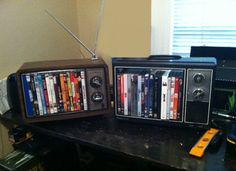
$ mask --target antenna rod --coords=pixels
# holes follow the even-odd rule
[[[98,59],[95,53],[90,50],[75,34],[69,29],[60,21],[47,10],[44,11],[55,21],[68,33],[79,43],[92,55],[92,60],[94,60]]]

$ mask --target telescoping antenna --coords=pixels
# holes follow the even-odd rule
[[[92,59],[91,57],[92,60],[96,60],[98,59],[95,53],[86,46],[73,32],[60,21],[47,10],[45,10],[46,14],[47,14],[55,21],[69,34],[80,44],[92,55]]]

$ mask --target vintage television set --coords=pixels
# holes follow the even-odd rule
[[[210,123],[212,91],[216,62],[215,58],[182,58],[179,56],[159,56],[157,55],[146,58],[125,58],[115,57],[112,59],[113,71],[114,97],[114,112],[116,117],[120,119],[140,121],[183,126],[209,127]]]
[[[87,52],[91,54],[91,58],[72,59],[62,60],[31,62],[24,63],[17,72],[16,75],[21,112],[24,120],[29,123],[34,122],[39,122],[57,120],[61,120],[109,114],[111,112],[110,91],[110,84],[108,74],[108,68],[105,62],[101,58],[97,58],[95,52],[90,49],[62,22],[47,10],[44,12],[52,19],[84,48]]]
[[[85,117],[108,114],[111,110],[109,89],[110,89],[108,73],[108,67],[102,59],[74,59],[70,60],[58,60],[50,61],[32,62],[24,63],[17,72],[17,81],[21,111],[23,118],[26,122],[38,122],[67,119]]]

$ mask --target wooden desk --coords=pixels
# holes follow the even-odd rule
[[[219,150],[214,153],[206,152],[203,158],[199,159],[191,156],[188,153],[192,146],[194,145],[204,132],[188,128],[166,127],[133,123],[125,121],[119,121],[112,115],[81,119],[77,119],[44,123],[30,124],[26,125],[37,131],[46,135],[57,137],[62,139],[74,142],[94,148],[94,149],[104,151],[118,155],[124,156],[124,155],[129,157],[150,162],[162,168],[168,169],[193,170],[205,171],[206,170],[236,170],[236,160],[226,156],[225,149],[226,145],[224,141]],[[0,117],[1,121],[19,124],[24,124],[21,119],[19,114],[8,112]]]

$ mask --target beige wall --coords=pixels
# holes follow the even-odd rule
[[[19,1],[15,0],[10,1],[6,0],[2,0],[0,3],[0,65],[1,70],[0,75],[0,79],[17,70],[23,62],[30,61],[73,58],[81,58],[80,48],[85,56],[89,57],[88,53],[79,47],[78,43],[70,36],[43,11],[47,9],[52,13],[73,31],[89,48],[94,49],[95,45],[98,18],[101,0],[54,0],[50,1],[46,0],[33,0],[35,1],[23,0]],[[150,53],[151,16],[151,0],[105,0],[104,12],[97,44],[96,54],[104,58],[108,65],[111,66],[111,57],[118,56],[148,56]]]
[[[0,0],[0,66],[1,70],[0,74],[0,78],[5,77],[11,73],[16,71],[24,62],[29,61],[74,58],[81,58],[79,45],[48,16],[45,14],[44,9],[48,9],[52,13],[73,31],[89,48],[94,49],[95,45],[97,25],[99,12],[100,0],[36,0],[32,1],[28,0]],[[120,56],[145,57],[150,54],[151,14],[151,0],[105,0],[104,12],[99,34],[96,51],[97,55],[103,58],[109,66],[110,72],[110,81],[111,79],[111,57]],[[5,153],[11,149],[8,142],[6,128],[0,124],[0,131],[3,130],[3,133],[0,132],[0,152]],[[90,57],[86,51],[81,50],[85,57]]]
[[[80,57],[80,52],[77,43],[48,16],[44,11],[44,8],[48,10],[67,25],[74,32],[78,31],[76,0],[36,0],[32,1],[28,0],[0,0],[0,66],[1,70],[0,74],[0,78],[2,78],[17,70],[23,62],[29,61],[46,60],[54,59],[75,58]]]
[[[82,42],[93,51],[95,50],[95,46],[97,31],[98,30],[97,27],[99,20],[100,8],[100,4],[101,0],[77,0],[77,21],[79,28],[78,32],[79,31],[78,35]],[[84,48],[81,48],[81,50],[84,55],[84,57],[88,58],[91,57],[91,53],[90,55]]]
[[[78,45],[73,38],[72,38],[53,21],[44,11],[44,8],[48,10],[67,25],[74,33],[78,32],[77,11],[76,5],[77,1],[75,0],[32,0],[34,1],[26,0],[1,0],[0,3],[0,78],[1,79],[16,71],[25,61],[32,61],[56,59],[76,58],[80,58],[80,50]],[[0,157],[5,154],[6,154],[12,150],[11,145],[8,140],[8,130],[4,125],[0,124]]]
[[[145,57],[150,55],[150,51],[151,19],[151,0],[105,0],[104,12],[99,35],[97,47],[97,55],[103,58],[109,66],[110,70],[110,79],[111,77],[111,57],[120,56],[124,56],[139,57],[137,56]],[[96,23],[98,18],[100,1],[88,0],[78,0],[78,13],[79,33],[81,37],[90,47],[94,47],[94,43],[96,30]]]
[[[7,125],[7,126],[0,123],[0,158],[7,154],[13,150],[13,148],[11,144],[8,139],[8,128],[11,126]]]

